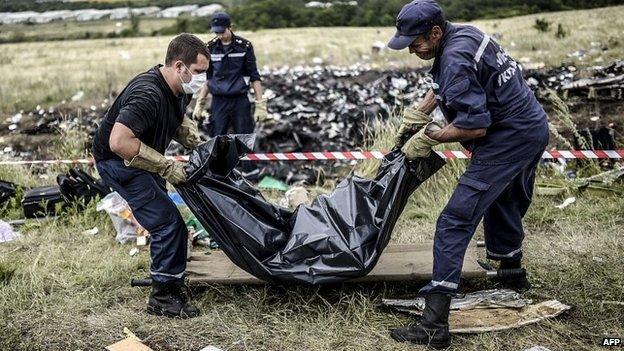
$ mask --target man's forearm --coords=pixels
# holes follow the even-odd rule
[[[111,132],[109,140],[109,146],[111,151],[123,159],[130,161],[139,153],[141,142],[132,132],[128,127],[120,123],[115,123]]]
[[[252,86],[254,90],[255,96],[255,100],[258,101],[262,100],[263,93],[263,89],[261,83],[261,81],[257,80],[259,81],[254,81],[252,82]]]
[[[419,110],[427,114],[431,114],[435,109],[437,106],[437,100],[433,91],[429,90],[425,96],[425,97],[418,105],[418,110]]]
[[[461,129],[456,127],[451,123],[441,129],[428,133],[427,132],[427,136],[441,143],[457,142],[461,142],[476,139],[485,136],[486,132],[486,129],[476,129],[472,130],[468,129]]]
[[[201,99],[205,99],[207,96],[209,92],[208,84],[208,80],[205,85],[202,87],[197,95],[198,100]]]

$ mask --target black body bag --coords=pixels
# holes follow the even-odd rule
[[[319,196],[311,205],[301,205],[293,212],[266,201],[260,193],[245,181],[234,168],[241,157],[250,152],[255,135],[230,135],[213,138],[193,151],[187,168],[188,182],[177,189],[188,206],[224,252],[236,265],[253,275],[268,282],[295,282],[311,284],[339,282],[366,275],[373,269],[389,241],[393,229],[409,197],[415,189],[446,163],[434,152],[430,157],[408,162],[400,151],[393,151],[385,157],[374,180],[351,176],[340,182],[331,194]]]

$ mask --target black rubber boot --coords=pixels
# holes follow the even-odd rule
[[[415,344],[425,345],[436,349],[440,349],[449,347],[451,343],[451,337],[449,331],[448,319],[450,307],[451,297],[446,294],[429,294],[425,296],[425,308],[420,322],[414,326],[399,328],[391,330],[391,337],[395,340],[401,342],[409,341]]]
[[[499,285],[503,288],[511,289],[521,293],[525,292],[531,289],[531,283],[527,280],[526,272],[521,276],[510,278],[503,278],[499,280]],[[522,268],[521,259],[516,261],[500,261],[500,269],[518,269]]]
[[[147,312],[154,315],[165,316],[173,318],[192,318],[200,315],[200,309],[188,304],[190,298],[188,291],[183,281],[174,283],[162,283],[154,281],[152,283],[152,292],[149,298],[147,309]]]

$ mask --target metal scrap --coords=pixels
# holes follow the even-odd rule
[[[458,295],[451,300],[451,310],[462,310],[488,308],[523,308],[532,303],[532,300],[523,298],[518,292],[506,289],[500,290],[493,289]],[[425,301],[423,297],[409,300],[383,299],[382,304],[386,306],[396,308],[417,309],[421,311],[424,309]]]
[[[579,71],[574,65],[565,65],[556,69],[531,71],[526,74],[529,85],[535,90],[546,88],[553,89],[562,93],[567,96],[578,96],[592,99],[616,101],[624,100],[624,60],[619,60],[605,67],[601,66],[596,66],[587,70]]]
[[[465,309],[461,304],[451,302],[451,311],[449,317],[450,332],[456,334],[468,334],[489,332],[505,330],[516,328],[526,325],[536,323],[549,318],[553,318],[563,313],[571,308],[571,307],[556,300],[551,300],[542,302],[532,305],[530,300],[526,300],[521,303],[509,307],[477,303],[467,304]],[[411,315],[420,316],[424,307],[424,300],[421,302],[416,302],[406,307],[392,306],[392,308],[399,312]],[[503,293],[501,297],[511,296],[511,293]],[[476,294],[486,293],[490,295],[492,291],[485,291]]]

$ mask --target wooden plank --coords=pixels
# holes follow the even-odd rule
[[[375,268],[366,276],[348,281],[350,282],[402,281],[417,280],[427,280],[431,279],[432,263],[432,243],[413,245],[393,245],[386,248]],[[251,275],[239,268],[221,251],[213,251],[209,256],[202,253],[194,253],[187,265],[187,271],[191,283],[244,284],[264,284],[267,283]],[[477,264],[477,245],[470,245],[465,256],[462,276],[466,278],[483,277],[485,271]]]

